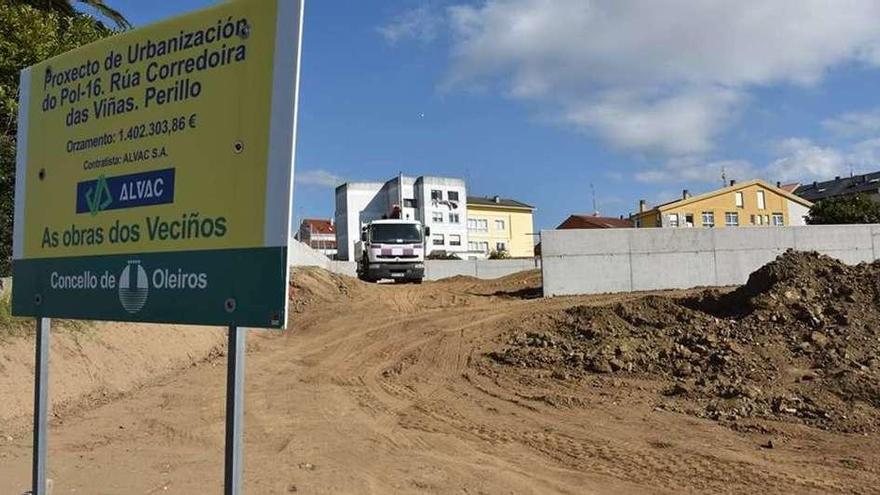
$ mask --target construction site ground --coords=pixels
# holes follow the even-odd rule
[[[699,290],[541,299],[538,271],[487,281],[461,277],[418,285],[368,284],[311,267],[295,271],[288,331],[250,331],[248,337],[245,413],[245,492],[256,494],[349,494],[826,493],[880,493],[880,439],[878,435],[877,356],[876,300],[865,325],[844,340],[840,328],[856,327],[856,309],[871,305],[861,292],[847,295],[834,315],[812,303],[839,297],[818,286],[786,288],[778,297],[779,307],[754,301],[755,293]],[[222,488],[225,380],[224,332],[218,330],[102,324],[90,329],[58,329],[53,354],[53,397],[65,396],[52,415],[49,440],[49,473],[55,494],[219,494]],[[30,391],[32,386],[33,340],[22,336],[0,341],[0,419],[0,494],[19,495],[29,487],[31,458]],[[733,314],[730,303],[752,304],[751,310]],[[794,261],[829,270],[828,260]],[[149,352],[129,349],[149,342]]]

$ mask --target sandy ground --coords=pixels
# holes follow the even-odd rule
[[[313,270],[298,274],[291,330],[284,333],[250,332],[246,368],[245,487],[252,494],[317,493],[436,493],[441,494],[620,493],[880,493],[880,439],[875,435],[848,435],[779,422],[757,421],[740,432],[712,421],[657,409],[657,383],[606,377],[582,383],[546,380],[535,382],[516,374],[485,373],[486,349],[514,324],[535,312],[581,304],[600,304],[635,296],[535,299],[536,274],[519,275],[490,283],[461,278],[418,286],[368,285]],[[54,418],[49,436],[50,472],[57,494],[186,494],[221,493],[226,361],[221,357],[165,375],[108,401],[67,408]],[[29,484],[30,430],[0,426],[0,494],[20,494]],[[772,437],[773,449],[760,447]]]

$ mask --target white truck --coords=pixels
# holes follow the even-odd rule
[[[430,234],[430,229],[424,227],[420,221],[395,219],[385,219],[369,222],[362,228],[360,241],[355,244],[355,251],[358,279],[374,282],[384,279],[391,279],[397,282],[411,282],[420,284],[424,278],[425,264],[426,239]]]

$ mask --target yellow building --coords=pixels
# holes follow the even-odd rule
[[[467,203],[468,251],[487,255],[493,251],[505,251],[512,257],[534,257],[534,244],[533,215],[534,207],[515,200],[496,197],[474,197],[468,196]]]
[[[636,227],[721,227],[805,225],[805,220],[812,203],[785,190],[760,180],[753,180],[739,184],[731,180],[731,186],[692,197],[686,189],[680,199],[648,209],[644,201],[640,201],[639,212],[631,215]]]

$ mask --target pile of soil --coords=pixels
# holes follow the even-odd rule
[[[599,373],[664,380],[661,406],[723,421],[735,421],[742,418],[765,418],[799,422],[825,429],[850,432],[880,431],[880,262],[850,266],[816,253],[788,252],[751,274],[747,284],[731,292],[708,291],[687,300],[650,296],[608,306],[580,306],[536,316],[511,333],[488,356],[496,365],[547,371],[556,379],[575,380]]]
[[[354,278],[337,274],[315,267],[295,267],[290,282],[291,309],[295,313],[302,313],[307,308],[313,305],[331,303],[349,299],[361,288],[362,282]]]

